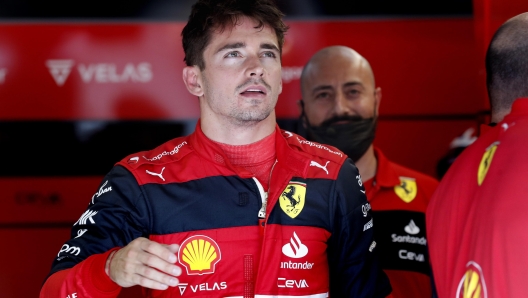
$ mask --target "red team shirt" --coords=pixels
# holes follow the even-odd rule
[[[430,242],[430,254],[437,290],[439,297],[510,297],[528,297],[528,268],[527,264],[528,248],[527,217],[528,203],[528,99],[519,99],[514,102],[511,113],[500,123],[484,134],[472,145],[464,150],[449,170],[432,199],[427,211],[427,230]]]
[[[388,276],[393,288],[392,297],[413,298],[431,297],[431,285],[430,274],[431,270],[429,264],[425,231],[425,213],[430,199],[438,184],[437,180],[431,177],[389,161],[377,147],[375,153],[378,163],[376,177],[365,182],[365,187],[368,200],[372,208],[375,227],[375,240],[378,244],[378,254],[380,258],[380,264]]]

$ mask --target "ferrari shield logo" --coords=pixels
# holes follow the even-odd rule
[[[494,142],[496,143],[491,144],[486,150],[483,156],[478,169],[478,178],[477,176],[479,186],[481,185],[485,178],[492,161],[494,155],[497,149],[499,142]]]
[[[279,200],[281,209],[289,216],[292,218],[294,218],[300,214],[305,204],[306,188],[306,184],[301,182],[290,181],[290,182],[280,196]]]
[[[467,264],[466,269],[467,269],[460,282],[458,286],[457,291],[456,298],[463,298],[467,297],[476,298],[487,298],[487,291],[483,273],[481,267],[475,262],[471,261]]]
[[[399,177],[400,181],[400,185],[394,187],[394,190],[396,194],[400,198],[404,201],[404,202],[409,203],[414,200],[417,194],[417,186],[416,182],[414,178],[404,177]]]

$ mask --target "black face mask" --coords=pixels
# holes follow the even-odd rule
[[[325,121],[318,127],[314,127],[310,125],[304,113],[303,116],[307,124],[308,138],[313,141],[333,146],[339,149],[349,156],[355,163],[363,156],[374,140],[377,122],[375,117],[365,119],[359,116],[341,116],[332,118]],[[339,121],[348,121],[343,124],[334,124]]]

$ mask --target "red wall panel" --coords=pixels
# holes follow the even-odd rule
[[[0,199],[0,227],[13,227],[46,225],[52,223],[69,224],[73,225],[88,206],[92,196],[96,192],[98,187],[101,182],[102,177],[38,177],[16,178],[4,177],[0,179],[0,188],[2,192]]]
[[[186,91],[180,75],[184,66],[180,39],[181,23],[131,24],[4,24],[0,26],[0,69],[4,75],[0,84],[0,120],[13,119],[194,119],[199,117],[198,101]],[[453,19],[427,19],[372,21],[288,22],[291,28],[286,38],[283,58],[284,74],[284,88],[277,107],[277,115],[282,118],[295,118],[299,114],[295,102],[300,98],[299,77],[302,67],[315,52],[325,46],[340,44],[354,47],[372,63],[379,86],[383,87],[385,99],[381,106],[381,114],[456,114],[473,113],[482,109],[475,95],[478,88],[475,75],[479,61],[475,57],[474,27],[471,18]]]

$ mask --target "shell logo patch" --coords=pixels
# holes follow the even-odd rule
[[[479,166],[478,171],[477,181],[479,186],[482,184],[485,178],[492,161],[494,155],[498,147],[499,143],[500,142],[496,142],[492,144],[486,149]]]
[[[416,182],[414,178],[404,177],[399,177],[400,181],[400,185],[394,187],[394,190],[396,194],[400,198],[404,201],[404,202],[409,203],[414,200],[417,194],[417,186]]]
[[[461,280],[458,286],[457,291],[456,298],[487,298],[487,291],[483,273],[480,266],[476,262],[470,261],[466,266],[466,271]]]
[[[214,273],[216,264],[220,261],[221,257],[220,248],[214,240],[204,235],[197,235],[188,238],[180,245],[180,249],[178,253],[178,257],[179,263],[185,267],[188,275],[197,275],[210,274]]]
[[[306,188],[306,183],[291,181],[290,182],[280,196],[279,199],[281,209],[290,217],[293,218],[297,217],[301,212],[305,204]]]

